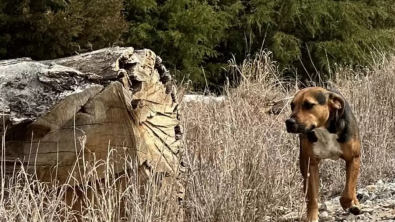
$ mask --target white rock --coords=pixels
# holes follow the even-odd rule
[[[335,203],[332,202],[334,201],[327,201],[323,204],[325,204],[325,210],[329,212],[335,212],[337,208],[339,208],[340,205],[338,201],[335,205]]]
[[[326,211],[327,210],[327,206],[326,206],[325,202],[320,203],[322,202],[320,202],[318,206],[319,206],[319,211]]]
[[[325,211],[323,212],[319,215],[320,219],[322,216],[322,218],[326,218],[330,216],[329,215],[328,212]]]
[[[366,188],[367,191],[371,192],[375,192],[377,189],[375,185],[368,185]]]
[[[363,203],[367,201],[370,197],[369,193],[365,190],[361,191],[363,190],[359,191],[358,190],[357,198],[358,198],[360,203]]]

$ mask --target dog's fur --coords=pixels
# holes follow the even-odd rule
[[[349,105],[343,96],[338,92],[334,90],[329,90],[319,87],[310,87],[301,90],[295,95],[291,104],[292,112],[290,118],[286,121],[287,131],[290,133],[295,133],[299,134],[300,144],[300,167],[301,173],[304,179],[304,190],[307,194],[307,221],[318,221],[318,209],[319,165],[320,161],[327,158],[336,159],[340,158],[346,161],[346,177],[345,186],[340,201],[342,208],[349,211],[354,214],[359,214],[360,212],[358,200],[356,196],[356,187],[360,166],[360,139],[358,127]]]

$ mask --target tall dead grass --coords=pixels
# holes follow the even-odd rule
[[[100,185],[90,184],[88,179],[96,178],[95,166],[84,169],[85,187],[75,192],[82,194],[85,205],[82,209],[86,215],[80,219],[84,221],[120,221],[120,211],[126,212],[125,221],[182,221],[177,217],[184,213],[184,221],[263,221],[269,216],[274,220],[283,214],[285,208],[291,211],[303,212],[304,204],[302,190],[302,179],[299,171],[298,156],[299,151],[297,137],[286,133],[284,123],[290,111],[287,104],[279,115],[269,115],[265,106],[274,101],[284,100],[286,104],[296,91],[295,84],[279,79],[276,65],[270,58],[270,53],[265,51],[255,57],[246,60],[239,66],[233,60],[230,65],[231,70],[241,74],[244,78],[239,88],[226,91],[227,98],[224,102],[216,103],[191,102],[183,104],[182,113],[185,136],[185,151],[184,158],[188,167],[185,178],[186,195],[181,207],[182,212],[178,211],[174,200],[168,197],[172,186],[159,189],[153,182],[156,178],[149,178],[146,188],[149,192],[144,196],[140,196],[136,171],[120,177],[111,173],[111,160],[101,164],[107,164],[106,182]],[[359,125],[363,144],[361,174],[358,185],[363,186],[379,179],[394,177],[395,161],[394,121],[395,91],[393,87],[395,82],[395,58],[385,62],[363,76],[349,69],[338,70],[335,86],[346,96],[352,107]],[[58,192],[52,190],[46,185],[35,180],[22,171],[15,172],[12,178],[6,180],[2,171],[0,199],[0,221],[74,221],[78,216],[78,212],[70,208],[64,199],[60,198]],[[344,185],[344,162],[327,160],[321,166],[321,197],[324,199],[340,193]],[[125,158],[125,168],[135,168],[132,160]],[[65,186],[60,189],[60,194],[72,188]],[[121,179],[123,188],[118,187]]]

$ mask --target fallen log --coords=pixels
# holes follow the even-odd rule
[[[125,173],[125,154],[134,159],[142,177],[150,177],[155,173],[161,173],[167,177],[178,177],[183,170],[181,158],[182,149],[180,141],[182,135],[178,110],[177,96],[169,73],[163,65],[161,59],[150,50],[135,50],[130,47],[126,48],[114,47],[59,59],[44,61],[34,61],[28,58],[0,61],[0,112],[3,117],[0,124],[5,146],[5,157],[1,160],[7,174],[12,174],[16,165],[21,165],[30,173],[34,173],[37,179],[43,182],[52,182],[56,180],[58,184],[81,185],[84,175],[76,168],[107,161],[111,149],[114,174]],[[105,178],[106,164],[99,164],[96,169],[100,178]],[[179,196],[183,196],[183,187],[179,184]]]

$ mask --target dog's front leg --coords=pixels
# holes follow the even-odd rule
[[[356,196],[356,188],[357,182],[360,166],[360,157],[358,156],[346,161],[346,181],[344,190],[340,199],[340,202],[343,209],[346,210],[348,209],[351,213],[356,215],[360,214],[360,210],[358,206],[359,202]]]
[[[300,160],[300,165],[302,173],[304,180],[304,192],[308,195],[306,196],[307,206],[307,218],[306,218],[308,222],[318,222],[318,202],[319,180],[319,160],[311,159],[305,155],[302,154]]]

